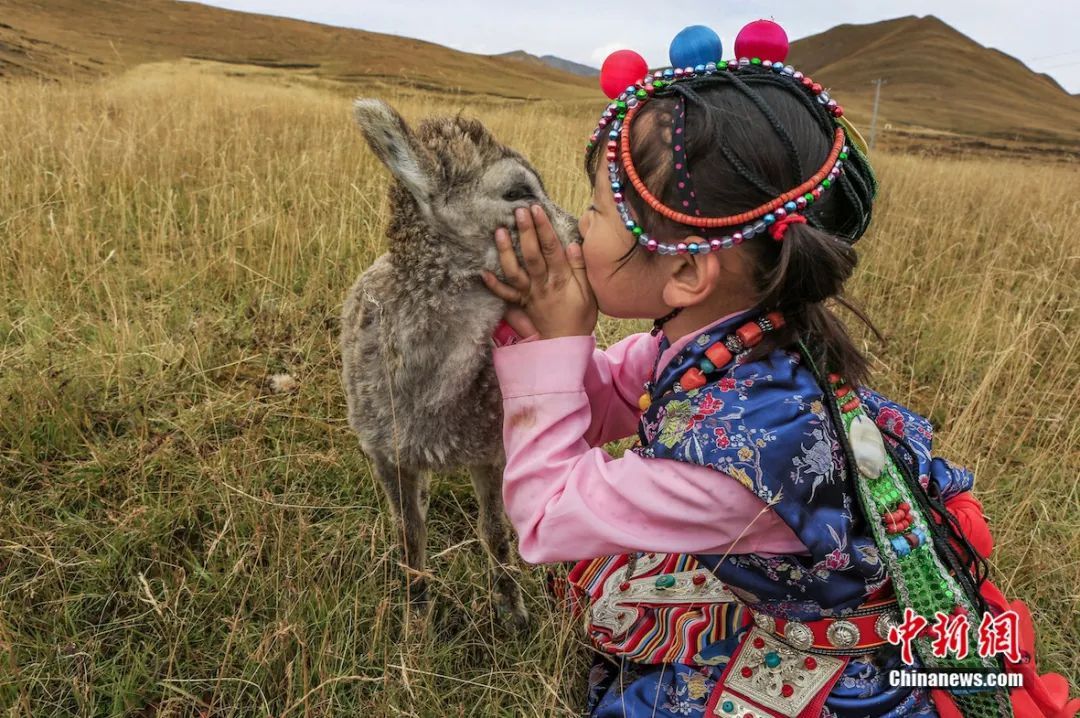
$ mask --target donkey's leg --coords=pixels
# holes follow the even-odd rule
[[[404,563],[410,569],[408,577],[408,592],[411,604],[417,605],[427,602],[427,582],[424,575],[426,554],[426,518],[429,490],[428,486],[429,478],[427,472],[408,468],[396,464],[387,457],[375,456],[374,461],[376,474],[383,488],[401,530]]]
[[[528,626],[528,614],[523,602],[520,587],[513,573],[513,560],[511,548],[511,529],[505,514],[501,495],[502,479],[502,466],[478,465],[469,468],[479,507],[479,533],[493,563],[495,587],[493,599],[497,613],[514,628],[520,630]]]

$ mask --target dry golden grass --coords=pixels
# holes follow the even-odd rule
[[[427,626],[407,619],[402,609],[394,533],[375,483],[346,424],[336,345],[338,305],[353,278],[382,251],[387,177],[352,127],[347,98],[311,83],[284,86],[280,79],[226,78],[189,68],[147,67],[97,85],[52,87],[17,84],[0,87],[0,497],[0,705],[7,716],[356,715],[572,715],[581,700],[585,667],[579,628],[547,604],[538,570],[522,570],[537,628],[530,638],[504,637],[490,617],[485,559],[474,537],[474,502],[465,476],[446,476],[433,489],[430,548],[437,606]],[[966,162],[877,157],[884,194],[853,290],[892,341],[876,348],[877,388],[935,419],[939,453],[971,466],[996,535],[996,580],[1008,594],[1028,600],[1040,630],[1041,667],[1080,680],[1080,532],[1077,273],[1080,224],[1073,169],[972,160]],[[444,99],[436,109],[475,113],[537,164],[556,200],[577,211],[588,201],[578,153],[599,108],[477,101],[464,108]],[[434,108],[423,95],[389,96],[413,120]],[[598,332],[604,345],[645,325],[603,320]],[[266,383],[276,373],[296,377],[296,390],[276,394]]]

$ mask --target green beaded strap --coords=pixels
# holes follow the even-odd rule
[[[829,385],[825,384],[804,344],[799,341],[799,347],[819,382],[835,402],[850,448],[847,454],[855,460],[849,469],[870,530],[892,581],[901,612],[908,607],[933,625],[937,611],[948,615],[959,609],[972,618],[977,611],[967,594],[939,556],[932,539],[932,523],[897,466],[897,459],[889,452],[875,423],[866,413],[854,389],[835,374],[829,376]],[[978,645],[977,620],[969,620],[969,653],[962,659],[949,652],[945,657],[933,655],[930,636],[914,638],[913,646],[924,666],[929,668],[997,672],[1003,669],[999,658],[979,656],[974,646]],[[999,689],[952,695],[962,716],[980,718],[1012,718],[1012,709],[1007,689]]]

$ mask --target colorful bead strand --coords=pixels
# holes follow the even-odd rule
[[[737,329],[711,344],[705,351],[698,364],[685,370],[670,391],[688,391],[699,388],[708,383],[710,377],[722,372],[735,357],[759,344],[765,333],[784,327],[784,319],[781,313],[774,311],[742,325]],[[639,397],[639,406],[643,412],[647,410],[653,399],[648,390]]]
[[[852,478],[880,555],[886,566],[901,607],[908,607],[932,623],[937,612],[948,614],[959,612],[973,615],[974,608],[957,581],[938,555],[929,532],[929,520],[911,494],[912,490],[904,479],[892,456],[886,453],[883,468],[875,475],[869,476],[860,465]],[[934,656],[930,646],[930,637],[923,635],[915,639],[914,645],[924,665],[935,668],[979,670],[1001,670],[994,658],[978,656],[974,651],[960,659],[954,655]],[[869,420],[855,390],[838,375],[829,373],[830,393],[841,414],[842,428],[854,442],[853,425]],[[1011,716],[1008,699],[992,692],[953,695],[964,716]],[[971,643],[976,641],[977,622],[969,626]],[[805,348],[799,345],[812,368],[813,362]]]
[[[703,217],[684,214],[664,205],[650,193],[638,175],[629,152],[629,127],[635,113],[657,90],[677,81],[728,71],[771,69],[775,73],[790,77],[811,93],[838,120],[844,112],[821,86],[789,65],[757,58],[741,58],[737,60],[711,62],[690,67],[658,70],[629,86],[607,106],[586,147],[589,152],[606,130],[608,138],[605,148],[609,179],[620,218],[639,244],[648,250],[664,255],[679,254],[704,254],[732,247],[765,232],[769,226],[791,214],[802,211],[819,199],[839,178],[849,151],[843,126],[838,124],[834,131],[834,143],[828,158],[819,171],[797,187],[752,210],[725,217]],[[625,189],[620,174],[620,157],[627,176],[627,181],[654,210],[678,223],[709,229],[743,225],[739,230],[721,236],[707,237],[701,242],[662,243],[649,236],[631,215],[625,200]]]

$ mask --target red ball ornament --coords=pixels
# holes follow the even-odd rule
[[[607,98],[614,99],[628,87],[643,79],[648,72],[648,65],[641,55],[631,50],[626,49],[613,52],[603,62],[600,73],[600,85]]]
[[[759,58],[763,60],[778,61],[784,61],[788,55],[789,43],[786,33],[780,25],[770,20],[761,19],[751,22],[742,28],[736,38],[734,48],[736,58]]]

